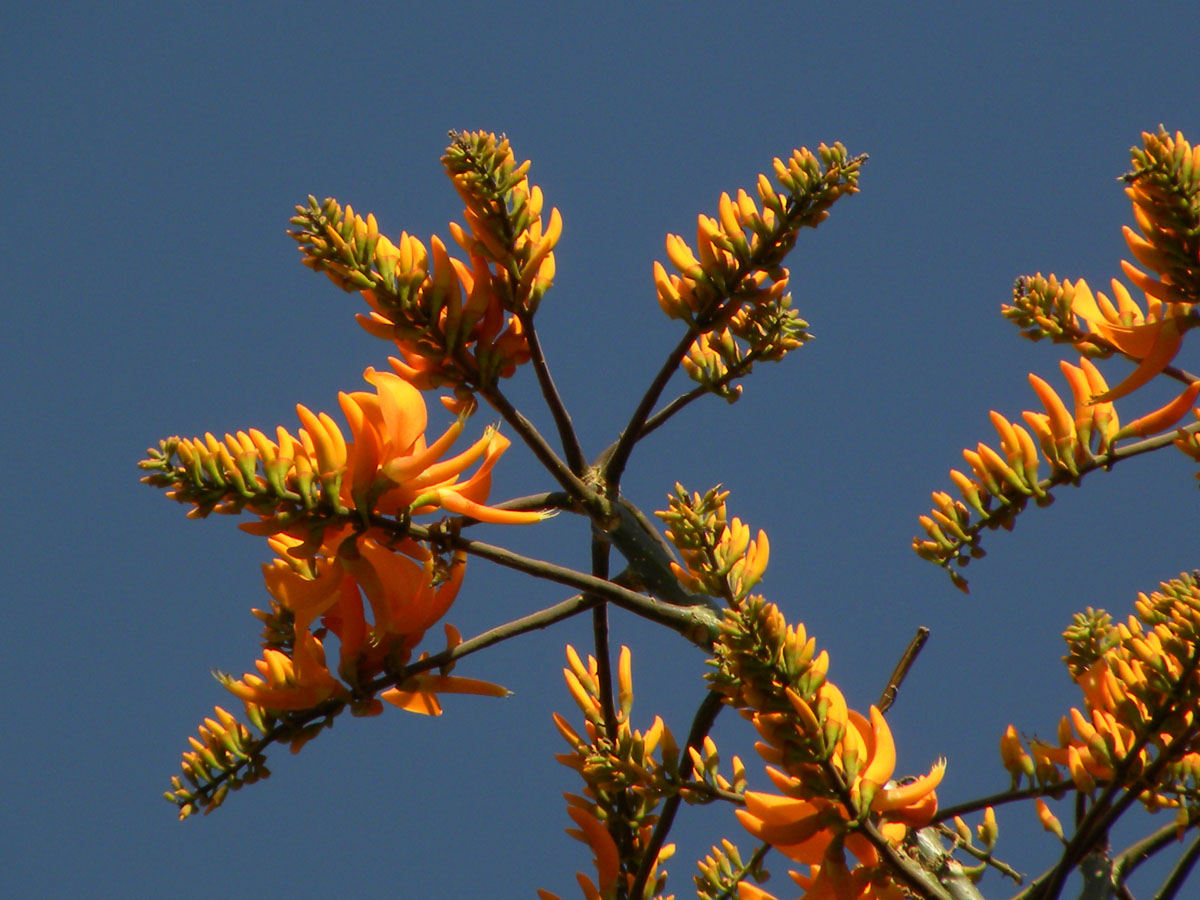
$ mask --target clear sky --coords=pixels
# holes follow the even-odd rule
[[[229,699],[208,669],[246,672],[259,650],[251,607],[267,603],[258,568],[270,552],[221,516],[197,523],[139,480],[135,463],[159,437],[295,424],[295,402],[334,412],[337,391],[360,389],[362,369],[384,364],[389,348],[354,325],[361,302],[304,269],[285,230],[292,207],[311,193],[375,212],[387,233],[443,234],[462,209],[438,162],[448,128],[504,131],[565,222],[556,281],[538,316],[550,363],[591,454],[611,441],[679,331],[657,308],[650,273],[668,231],[694,236],[695,217],[797,146],[835,140],[870,156],[858,194],[800,242],[790,261],[794,301],[818,338],[780,364],[758,369],[739,403],[699,402],[639,448],[626,483],[633,501],[659,510],[671,485],[730,488],[730,512],[769,532],[773,554],[763,591],[832,653],[831,677],[860,709],[872,702],[917,625],[933,633],[891,716],[903,771],[924,772],[939,754],[949,757],[943,804],[1005,787],[996,744],[1007,723],[1046,735],[1078,697],[1058,659],[1070,614],[1090,604],[1126,615],[1136,594],[1196,564],[1193,465],[1177,454],[1136,460],[1022,516],[1013,533],[989,534],[967,598],[908,548],[932,489],[946,489],[963,447],[995,439],[986,413],[1034,408],[1025,374],[1033,368],[1058,385],[1059,347],[1028,344],[998,314],[1015,276],[1040,271],[1107,285],[1125,251],[1119,229],[1132,218],[1118,182],[1130,144],[1162,123],[1200,141],[1195,4],[710,3],[316,4],[10,3],[2,16],[6,245],[2,375],[5,490],[4,792],[0,892],[8,897],[532,897],[537,886],[575,897],[574,871],[590,871],[590,852],[566,836],[562,790],[577,790],[549,713],[573,713],[560,676],[564,643],[587,644],[587,623],[575,621],[464,661],[457,673],[499,681],[516,693],[506,701],[452,696],[436,721],[391,710],[375,720],[344,720],[297,756],[274,753],[271,779],[231,797],[215,815],[180,823],[160,796],[200,718]],[[681,738],[700,699],[701,653],[619,613],[613,639],[633,646],[638,724],[661,712]],[[450,620],[467,635],[562,599],[562,592],[473,562]],[[693,808],[682,813],[670,885],[687,897],[695,859],[723,835],[752,847],[727,808]],[[563,515],[539,528],[486,531],[486,538],[585,569],[586,527]],[[1026,808],[1004,810],[1000,853],[1025,872],[1039,872],[1053,849]],[[514,446],[495,479],[494,500],[547,487],[525,451]],[[744,729],[728,714],[715,735],[764,784]],[[504,386],[516,403],[544,424],[530,372]],[[787,893],[781,859],[771,887]]]

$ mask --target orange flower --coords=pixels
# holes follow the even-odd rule
[[[1135,391],[1161,372],[1172,360],[1182,345],[1185,320],[1191,304],[1165,303],[1152,299],[1144,316],[1125,288],[1114,279],[1112,283],[1118,302],[1116,308],[1103,294],[1095,295],[1081,278],[1072,286],[1069,282],[1064,284],[1071,293],[1071,312],[1082,319],[1090,332],[1097,335],[1121,352],[1139,361],[1137,368],[1117,386],[1094,398],[1094,402],[1112,401]]]
[[[272,648],[264,649],[262,658],[255,663],[258,675],[247,673],[238,681],[227,675],[217,676],[228,690],[248,704],[254,704],[268,710],[298,710],[309,709],[334,696],[347,696],[347,691],[331,674],[326,666],[324,650],[320,641],[308,631],[297,633],[292,657]]]
[[[511,692],[499,685],[485,681],[455,676],[421,673],[407,680],[401,686],[382,692],[380,698],[404,710],[420,714],[437,716],[443,713],[436,694],[443,693],[470,694],[503,698],[509,696]]]
[[[843,722],[844,735],[830,761],[846,778],[852,793],[868,805],[885,837],[895,842],[902,840],[909,828],[927,825],[936,811],[935,789],[944,775],[945,760],[938,761],[926,775],[900,786],[891,781],[896,761],[894,740],[885,719],[876,707],[870,707],[870,720],[853,710],[848,710],[838,689],[826,681],[821,690],[826,722]],[[878,852],[862,835],[847,832],[848,814],[843,804],[827,797],[813,796],[804,779],[768,768],[769,775],[785,796],[756,792],[745,792],[746,808],[735,813],[744,827],[757,838],[768,842],[792,860],[818,866],[834,840],[844,840],[845,846],[867,867],[878,864]]]
[[[340,393],[339,400],[354,439],[348,454],[349,477],[342,483],[343,498],[352,499],[362,508],[371,508],[388,514],[405,508],[414,513],[430,512],[440,507],[485,521],[519,525],[544,519],[543,513],[496,510],[482,505],[489,491],[491,469],[510,443],[492,427],[466,451],[450,459],[438,461],[462,431],[465,420],[463,414],[432,445],[425,442],[427,413],[422,393],[398,375],[369,368],[363,374],[377,392]],[[468,480],[458,482],[460,474],[482,457],[479,469]]]
[[[405,665],[427,629],[442,617],[453,602],[462,583],[467,556],[456,552],[446,572],[440,571],[436,557],[414,541],[402,541],[395,548],[384,547],[374,539],[342,529],[332,533],[331,546],[321,546],[322,555],[298,560],[290,553],[303,542],[283,534],[270,539],[280,557],[263,567],[267,589],[279,603],[293,614],[294,645],[292,658],[272,648],[266,652],[267,682],[257,676],[226,684],[239,698],[272,709],[303,709],[346,690],[328,671],[321,645],[309,630],[319,616],[341,643],[340,674],[355,685],[381,674],[388,665]],[[421,672],[381,695],[381,699],[412,712],[440,715],[437,693],[471,693],[506,697],[507,690],[491,683]],[[373,624],[368,624],[364,615],[363,594],[371,607]]]

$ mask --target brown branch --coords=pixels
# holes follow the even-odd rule
[[[901,685],[922,649],[929,635],[928,627],[920,626],[892,673],[877,705],[881,713],[886,713],[894,702]]]
[[[1175,821],[1163,826],[1125,849],[1115,856],[1113,862],[1113,871],[1118,881],[1122,881],[1155,854],[1179,841],[1179,826]],[[1200,822],[1200,810],[1193,810],[1183,827],[1190,828]]]
[[[635,898],[643,896],[646,884],[664,842],[670,830],[682,799],[681,793],[676,793],[665,802],[661,813],[645,849],[642,860],[628,895]],[[691,747],[700,748],[723,707],[723,697],[713,692],[709,692],[698,708],[693,720],[686,743],[680,755],[679,776],[681,783],[692,775],[693,763],[687,748]]]
[[[1177,862],[1168,876],[1151,900],[1173,900],[1177,895],[1184,882],[1200,857],[1200,835],[1191,842],[1187,849]]]
[[[404,533],[440,546],[460,550],[512,569],[598,596],[640,616],[670,627],[698,646],[707,649],[719,625],[719,618],[706,606],[676,606],[630,590],[610,581],[551,563],[517,554],[504,548],[469,539],[435,528],[411,525]],[[385,519],[372,519],[372,523],[385,528],[394,524]]]
[[[481,388],[479,392],[488,402],[521,437],[538,460],[573,499],[585,506],[595,506],[596,494],[560,459],[531,422],[510,403],[497,386]]]
[[[647,418],[635,440],[640,441],[667,422],[670,418],[691,403],[703,396],[715,393],[714,388],[718,388],[730,383],[748,372],[753,364],[762,358],[761,354],[753,348],[741,361],[710,385],[700,385],[678,396],[657,412]],[[600,460],[606,460],[616,448],[614,443],[601,455]]]
[[[566,459],[566,464],[573,473],[581,476],[585,471],[587,464],[570,416],[552,378],[535,328],[532,313],[518,313],[518,317],[525,335],[530,352],[530,358],[546,404],[555,422]]]
[[[614,490],[618,488],[620,480],[634,445],[640,438],[647,419],[666,385],[674,375],[691,345],[700,331],[693,323],[669,354],[645,393],[616,442],[601,455],[595,465],[602,467],[606,483]]]
[[[606,603],[600,602],[592,609],[593,643],[597,664],[604,735],[612,742],[616,736],[617,720],[613,692],[609,639],[608,611]],[[592,575],[607,581],[609,573],[609,543],[594,532],[591,543]]]

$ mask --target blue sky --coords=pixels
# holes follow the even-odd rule
[[[215,815],[178,824],[160,795],[198,721],[226,697],[208,669],[244,672],[258,653],[252,607],[267,602],[258,571],[268,549],[220,517],[199,523],[139,481],[135,462],[162,436],[295,424],[294,403],[327,410],[389,351],[353,323],[361,304],[301,267],[285,222],[309,192],[376,213],[386,233],[443,234],[462,209],[438,163],[448,128],[505,131],[565,222],[555,286],[538,313],[550,363],[590,454],[611,441],[679,331],[657,308],[650,273],[667,232],[693,234],[695,217],[797,146],[835,140],[870,156],[858,194],[800,241],[790,261],[794,301],[818,339],[780,364],[758,369],[738,404],[698,403],[639,448],[625,485],[633,502],[657,510],[676,479],[698,491],[723,482],[734,514],[771,534],[772,562],[762,590],[832,653],[832,677],[859,708],[873,701],[916,625],[933,633],[890,718],[906,772],[949,757],[944,804],[1004,787],[996,743],[1006,724],[1047,734],[1078,697],[1059,662],[1062,628],[1087,604],[1126,614],[1138,592],[1195,565],[1192,464],[1176,454],[1136,460],[1021,518],[1012,534],[989,534],[967,598],[909,550],[909,540],[963,446],[994,440],[988,409],[1015,416],[1036,402],[1024,376],[1032,369],[1055,381],[1060,348],[1026,343],[997,315],[1015,276],[1040,271],[1107,285],[1125,251],[1119,229],[1132,218],[1116,180],[1139,133],[1162,124],[1200,139],[1193,59],[1197,26],[1192,4],[913,4],[893,7],[797,4],[300,4],[11,4],[3,19],[7,260],[3,384],[10,574],[6,582],[4,892],[9,897],[401,896],[532,896],[538,886],[576,897],[573,872],[590,869],[590,852],[567,837],[561,792],[579,787],[551,755],[563,751],[549,714],[572,710],[560,678],[563,644],[588,640],[582,620],[507,643],[457,671],[502,682],[516,693],[506,701],[452,697],[437,721],[392,711],[375,720],[344,720],[297,756],[275,753],[272,779],[232,797]],[[701,653],[618,613],[613,641],[633,646],[640,724],[661,712],[681,737],[700,698]],[[561,599],[561,591],[474,563],[450,619],[468,635]],[[694,860],[725,834],[749,847],[727,809],[684,809],[670,884],[687,897]],[[562,517],[538,529],[487,531],[490,540],[585,569],[586,527]],[[1021,870],[1037,873],[1053,849],[1026,808],[1003,812],[1001,852]],[[514,446],[495,481],[494,499],[545,488],[530,456]],[[523,372],[504,388],[541,425],[533,376]],[[748,737],[729,714],[716,729],[719,746],[747,754]]]

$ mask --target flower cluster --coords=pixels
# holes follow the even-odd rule
[[[874,706],[866,716],[848,708],[842,693],[827,679],[828,654],[815,654],[815,639],[808,638],[802,626],[789,626],[776,606],[752,595],[740,607],[727,609],[711,677],[712,687],[756,727],[762,740],[755,748],[769,765],[766,772],[779,793],[745,792],[746,808],[736,813],[744,828],[794,861],[809,867],[808,873],[790,873],[809,898],[901,898],[905,895],[880,850],[901,845],[912,829],[928,824],[937,810],[935,789],[941,780],[946,762],[938,761],[925,776],[901,783],[893,780],[896,757],[893,737],[884,717]],[[740,900],[763,900],[771,895],[744,881],[738,886]],[[846,849],[858,860],[853,868],[846,863]]]
[[[332,416],[296,406],[303,427],[294,435],[280,425],[273,441],[257,428],[226,435],[223,441],[209,433],[203,438],[167,438],[138,465],[150,473],[142,481],[166,489],[168,497],[193,506],[188,516],[203,517],[212,512],[235,514],[246,510],[259,516],[260,522],[243,524],[243,529],[257,534],[296,533],[308,539],[353,517],[365,525],[373,514],[410,516],[440,509],[486,521],[513,524],[536,522],[545,516],[539,513],[501,511],[485,506],[493,467],[510,443],[492,427],[466,451],[448,459],[441,459],[464,429],[465,412],[434,442],[426,443],[427,410],[421,393],[398,374],[367,369],[363,376],[375,390],[339,394],[339,403],[349,424],[350,442]],[[462,473],[477,461],[480,465],[472,476],[459,482]]]
[[[182,818],[202,803],[207,811],[220,804],[229,788],[260,776],[265,744],[286,738],[295,753],[346,707],[358,715],[380,714],[383,701],[411,712],[440,716],[439,693],[465,693],[502,697],[508,692],[496,684],[439,673],[405,671],[426,630],[446,613],[461,587],[466,560],[460,551],[447,562],[411,538],[389,542],[377,531],[361,532],[349,525],[328,531],[315,550],[291,535],[278,534],[268,540],[278,557],[263,566],[264,580],[272,599],[271,611],[254,611],[265,624],[262,656],[255,664],[256,671],[237,678],[221,672],[214,673],[223,686],[242,701],[248,718],[262,736],[254,740],[246,726],[230,724],[228,714],[219,713],[223,730],[200,729],[207,752],[197,747],[184,755],[183,769],[194,790],[177,785],[168,799],[180,806]],[[337,669],[330,669],[323,640],[330,632],[339,640]],[[446,625],[449,647],[459,642],[457,631]]]
[[[655,513],[668,525],[665,535],[679,551],[685,565],[671,562],[672,570],[686,589],[726,599],[731,604],[739,603],[762,578],[769,560],[769,543],[766,533],[760,529],[755,540],[751,540],[749,527],[736,518],[728,521],[725,502],[729,492],[714,488],[703,494],[688,494],[681,484],[675,484],[675,494],[668,496],[669,509]]]
[[[182,766],[183,776],[173,776],[171,780],[172,790],[163,793],[164,799],[179,807],[181,819],[193,814],[199,802],[205,814],[220,806],[228,792],[270,776],[262,755],[254,745],[253,735],[248,728],[222,707],[213,708],[216,718],[206,717],[198,730],[199,738],[189,737],[190,750],[183,753]],[[223,773],[223,780],[201,800],[201,785],[212,785],[216,773]],[[184,785],[185,779],[191,787]]]
[[[1031,374],[1029,380],[1045,411],[1023,411],[1024,424],[1014,423],[994,410],[989,414],[999,437],[999,451],[980,441],[975,450],[962,450],[971,475],[952,468],[949,476],[961,494],[961,501],[942,491],[933,492],[934,509],[919,520],[928,538],[914,538],[913,547],[919,555],[943,565],[956,585],[966,591],[966,580],[950,566],[951,561],[964,566],[973,555],[983,555],[977,541],[980,527],[1011,527],[1013,518],[1031,497],[1043,505],[1052,501],[1047,489],[1059,482],[1078,478],[1081,468],[1092,462],[1095,453],[1106,454],[1119,433],[1118,415],[1110,402],[1093,402],[1094,396],[1108,390],[1102,375],[1091,361],[1082,356],[1078,367],[1062,361],[1061,369],[1071,387],[1074,404],[1071,411],[1053,388],[1041,378]],[[1041,481],[1039,447],[1049,464],[1051,478]]]
[[[178,785],[171,796],[185,816],[199,805],[209,810],[260,767],[262,747],[271,739],[288,739],[294,752],[326,724],[318,719],[348,708],[361,716],[380,713],[383,701],[413,712],[440,715],[439,693],[472,693],[503,697],[504,688],[447,674],[405,671],[423,634],[447,612],[461,585],[467,557],[459,551],[446,558],[427,544],[405,536],[412,516],[444,511],[495,523],[539,522],[543,513],[506,511],[486,506],[492,468],[509,444],[491,427],[468,450],[443,459],[465,425],[466,411],[436,440],[426,442],[427,410],[420,392],[396,373],[367,370],[364,377],[375,390],[339,394],[351,440],[331,416],[297,407],[302,426],[295,435],[280,426],[273,441],[257,428],[218,438],[167,439],[140,465],[150,473],[142,480],[168,490],[168,496],[193,506],[190,516],[247,511],[259,517],[242,528],[267,537],[277,557],[263,569],[273,608],[256,614],[265,622],[263,652],[253,671],[237,678],[219,672],[220,683],[241,700],[262,738],[247,745],[247,732],[226,729],[219,735],[224,754],[201,732],[207,753],[196,749],[184,757],[183,770],[195,790]],[[330,632],[338,639],[339,661],[331,670],[324,644]],[[234,749],[226,736],[237,733]],[[478,462],[470,477],[461,476]]]
[[[443,163],[465,205],[467,228],[451,223],[451,235],[468,256],[469,264],[450,256],[444,243],[434,235],[428,246],[405,232],[394,242],[380,232],[374,214],[365,219],[329,198],[320,203],[310,196],[307,206],[297,206],[290,233],[299,244],[307,267],[324,272],[342,289],[360,291],[372,311],[358,319],[369,333],[394,342],[403,360],[396,368],[419,389],[454,386],[460,402],[466,404],[471,391],[512,375],[530,357],[523,316],[531,316],[555,276],[553,249],[561,235],[562,221],[556,208],[543,223],[541,190],[527,181],[528,162],[517,166],[508,142],[490,133],[453,134]]]
[[[586,666],[572,646],[567,647],[568,668],[563,671],[569,691],[584,716],[584,735],[580,735],[562,716],[554,714],[555,725],[573,751],[557,757],[558,761],[578,772],[585,784],[583,796],[567,794],[568,813],[577,827],[567,832],[590,847],[595,855],[597,883],[581,872],[577,877],[586,900],[612,897],[620,879],[626,884],[625,895],[646,858],[660,802],[668,795],[703,789],[704,785],[685,785],[681,779],[679,746],[660,716],[645,733],[632,728],[629,721],[633,700],[631,651],[623,646],[619,655],[615,735],[606,730],[597,661],[589,656]],[[668,874],[656,868],[674,853],[674,844],[657,849],[646,884],[646,897],[660,895]],[[541,900],[557,900],[556,896],[541,889]],[[724,787],[732,792],[736,785],[725,780]]]
[[[1154,277],[1126,260],[1121,263],[1125,276],[1145,294],[1144,309],[1120,281],[1112,280],[1112,298],[1092,290],[1084,280],[1071,281],[1037,275],[1017,279],[1011,304],[1001,310],[1027,337],[1069,343],[1083,356],[1078,367],[1062,363],[1075,399],[1073,416],[1047,383],[1033,374],[1029,377],[1047,412],[1022,414],[1033,435],[992,411],[993,422],[1000,433],[1002,454],[982,444],[964,452],[975,478],[953,470],[950,475],[964,498],[961,503],[943,492],[934,492],[934,511],[919,520],[928,538],[913,538],[916,553],[944,567],[956,585],[966,591],[966,580],[951,568],[979,555],[978,534],[981,528],[1008,527],[1031,495],[1040,503],[1049,502],[1048,487],[1077,479],[1087,471],[1111,463],[1117,441],[1132,437],[1145,438],[1175,426],[1200,395],[1200,380],[1171,366],[1187,331],[1200,320],[1196,304],[1200,297],[1200,148],[1192,148],[1180,133],[1172,137],[1162,129],[1156,134],[1143,133],[1144,148],[1132,148],[1133,170],[1125,178],[1140,234],[1126,226],[1124,236],[1133,258],[1158,276]],[[1112,402],[1130,395],[1164,372],[1184,383],[1183,391],[1172,401],[1120,428]],[[1090,359],[1120,353],[1136,363],[1135,370],[1111,389]],[[1200,462],[1200,447],[1194,427],[1179,433],[1175,444]],[[1046,482],[1037,481],[1038,445],[1052,469]]]
[[[1015,783],[1026,777],[1034,784],[1052,785],[1069,778],[1077,790],[1091,795],[1099,787],[1112,785],[1132,792],[1150,809],[1177,808],[1184,817],[1200,812],[1200,725],[1195,712],[1200,696],[1200,641],[1200,585],[1195,574],[1183,574],[1149,595],[1141,593],[1127,622],[1114,624],[1106,613],[1090,609],[1078,615],[1064,634],[1070,651],[1065,659],[1084,696],[1083,709],[1073,708],[1061,719],[1055,741],[1030,740],[1027,752],[1012,725],[1001,740],[1001,756]],[[1054,817],[1039,808],[1039,814],[1047,824]]]
[[[442,162],[465,206],[466,230],[454,223],[449,226],[456,241],[472,258],[481,257],[493,265],[494,283],[502,308],[511,312],[533,313],[553,281],[555,266],[553,249],[562,233],[562,219],[557,209],[551,209],[548,221],[542,221],[543,196],[540,188],[528,182],[529,160],[517,166],[509,141],[486,132],[454,134]]]
[[[778,191],[764,173],[759,175],[757,185],[758,202],[743,189],[734,197],[722,192],[716,218],[699,215],[695,252],[679,234],[666,236],[667,258],[680,274],[669,274],[661,262],[654,262],[653,273],[659,304],[667,316],[689,322],[697,336],[683,362],[684,370],[701,385],[733,402],[740,392],[729,383],[747,373],[756,360],[777,360],[809,339],[807,325],[791,307],[791,296],[787,293],[789,273],[780,263],[794,244],[801,227],[815,227],[828,216],[828,208],[841,197],[857,192],[858,172],[866,157],[849,157],[841,143],[831,147],[821,144],[816,155],[802,147],[785,160],[774,159],[774,174],[783,191]]]
[[[1106,381],[1093,362],[1084,355],[1077,366],[1061,360],[1060,367],[1070,387],[1073,401],[1069,407],[1047,381],[1032,373],[1028,378],[1045,411],[1024,411],[1021,417],[1028,429],[993,410],[989,416],[999,436],[999,451],[981,441],[974,450],[962,450],[971,475],[952,468],[950,478],[960,492],[961,501],[942,491],[932,492],[934,506],[929,515],[918,518],[927,537],[912,540],[917,554],[944,567],[955,584],[965,592],[968,583],[950,564],[965,565],[971,557],[983,555],[978,543],[981,528],[1012,527],[1013,520],[1031,498],[1041,506],[1053,501],[1049,490],[1057,484],[1076,483],[1081,475],[1108,462],[1117,442],[1132,437],[1144,438],[1174,427],[1192,407],[1200,392],[1200,381],[1189,383],[1175,399],[1121,427]],[[1191,452],[1185,435],[1175,440],[1182,451]],[[1043,480],[1038,472],[1043,457],[1050,471]],[[1081,281],[1075,285],[1075,294],[1091,296]]]

